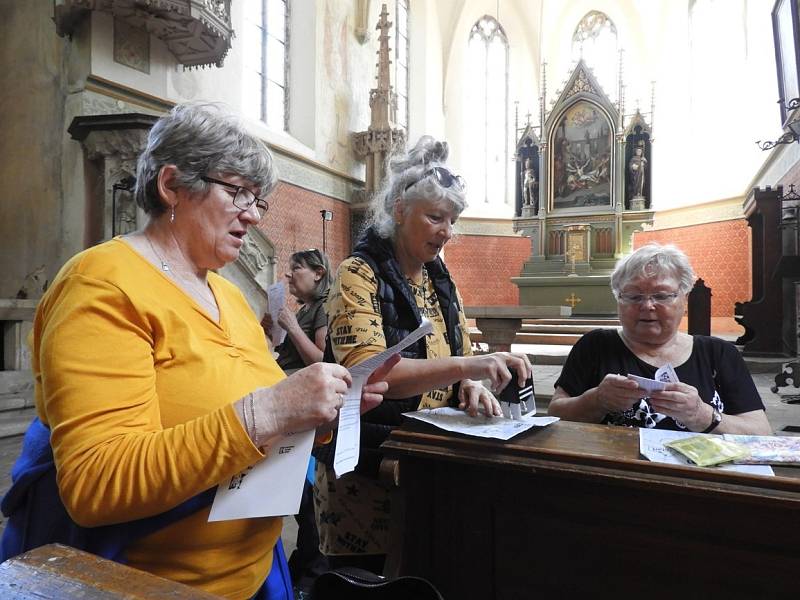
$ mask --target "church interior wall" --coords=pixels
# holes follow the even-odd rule
[[[408,137],[410,143],[414,143],[420,137],[425,134],[431,135],[439,139],[445,139],[444,120],[443,79],[443,54],[442,33],[440,29],[440,4],[428,2],[412,2],[409,6],[409,15],[410,35],[414,42],[410,47],[409,63],[415,67],[410,70],[409,124]]]
[[[734,318],[734,303],[748,301],[751,297],[751,275],[750,270],[751,240],[749,227],[744,219],[733,219],[658,230],[639,232],[634,235],[634,247],[639,247],[649,242],[668,243],[675,244],[687,254],[696,274],[712,291],[712,316]]]
[[[54,24],[47,20],[53,12],[50,3],[16,3],[14,10],[4,10],[4,18],[0,24],[0,56],[14,58],[4,60],[0,74],[2,134],[0,138],[0,179],[3,183],[3,198],[0,202],[0,238],[3,249],[0,253],[0,297],[12,299],[25,284],[26,275],[42,267],[48,268],[59,260],[61,240],[65,237],[80,237],[80,226],[72,227],[62,221],[62,165],[60,159],[62,121],[65,109],[65,74],[68,49],[61,39],[52,34]]]
[[[472,235],[456,235],[448,244],[445,250],[445,258],[448,268],[457,284],[465,305],[519,305],[519,288],[511,282],[511,277],[517,277],[531,252],[531,242],[530,238],[493,235]]]
[[[351,217],[349,203],[294,185],[281,182],[269,198],[270,208],[259,226],[265,236],[275,244],[275,257],[276,279],[280,279],[287,270],[290,256],[295,252],[312,248],[325,249],[329,255],[332,265],[336,265],[349,255],[351,244],[349,232]],[[320,214],[321,209],[333,211],[333,220],[326,224],[323,238],[323,225]]]
[[[467,114],[464,99],[475,91],[468,89],[468,73],[471,66],[467,59],[467,45],[470,29],[483,15],[496,16],[506,35],[509,47],[508,86],[508,132],[514,127],[514,100],[520,100],[521,124],[525,114],[530,111],[534,120],[538,114],[538,93],[540,70],[533,58],[538,52],[538,47],[530,45],[528,35],[534,21],[538,16],[537,3],[524,3],[521,7],[517,2],[503,3],[498,16],[496,2],[485,0],[471,0],[450,8],[455,11],[447,15],[445,20],[454,22],[452,34],[442,40],[447,47],[445,68],[443,75],[446,137],[451,145],[451,165],[461,172],[469,172],[469,157],[480,144],[478,124],[472,122]],[[514,135],[509,135],[507,186],[495,185],[487,201],[472,201],[462,217],[499,217],[512,218],[514,209],[512,157],[513,153]]]

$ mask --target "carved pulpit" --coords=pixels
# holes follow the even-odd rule
[[[650,178],[652,169],[650,127],[638,110],[626,125],[623,107],[608,98],[588,67],[580,60],[550,112],[545,114],[543,93],[538,137],[530,124],[525,128],[516,148],[519,211],[514,220],[514,229],[531,238],[531,254],[518,277],[511,280],[519,287],[520,304],[539,305],[572,305],[576,314],[610,314],[616,312],[616,303],[609,286],[610,274],[619,258],[632,251],[632,233],[652,220]],[[535,176],[537,198],[528,200],[535,187],[530,183]]]

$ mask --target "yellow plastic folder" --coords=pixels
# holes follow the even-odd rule
[[[692,437],[680,439],[665,443],[665,446],[678,452],[698,466],[705,467],[712,466],[743,458],[749,455],[749,451],[743,445],[725,440],[718,436],[708,435],[698,435]]]

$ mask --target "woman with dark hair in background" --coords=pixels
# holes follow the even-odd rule
[[[286,338],[275,349],[278,354],[277,362],[287,375],[307,366],[322,360],[327,330],[327,317],[324,307],[331,281],[329,260],[326,254],[316,248],[293,253],[290,258],[289,269],[285,274],[290,293],[300,305],[296,313],[288,306],[281,307],[276,323],[286,331]],[[296,593],[309,593],[315,577],[326,571],[328,566],[327,559],[319,550],[319,538],[313,504],[313,483],[314,461],[313,456],[309,466],[310,479],[305,481],[299,513],[295,517],[298,527],[296,549],[289,558],[289,568]],[[268,312],[262,321],[265,330],[274,342],[272,317]]]

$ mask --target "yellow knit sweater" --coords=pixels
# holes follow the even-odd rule
[[[255,388],[272,385],[285,376],[269,354],[262,328],[237,287],[211,272],[208,279],[220,309],[220,323],[215,322],[176,284],[119,238],[77,254],[63,267],[37,309],[33,333],[33,364],[36,406],[40,419],[50,426],[60,494],[68,511],[77,524],[91,527],[139,519],[164,512],[263,458],[261,452],[253,445],[230,404]],[[230,598],[247,598],[254,594],[270,570],[273,547],[280,533],[281,519],[267,518],[207,523],[208,509],[204,509],[133,544],[125,554],[131,566]]]

